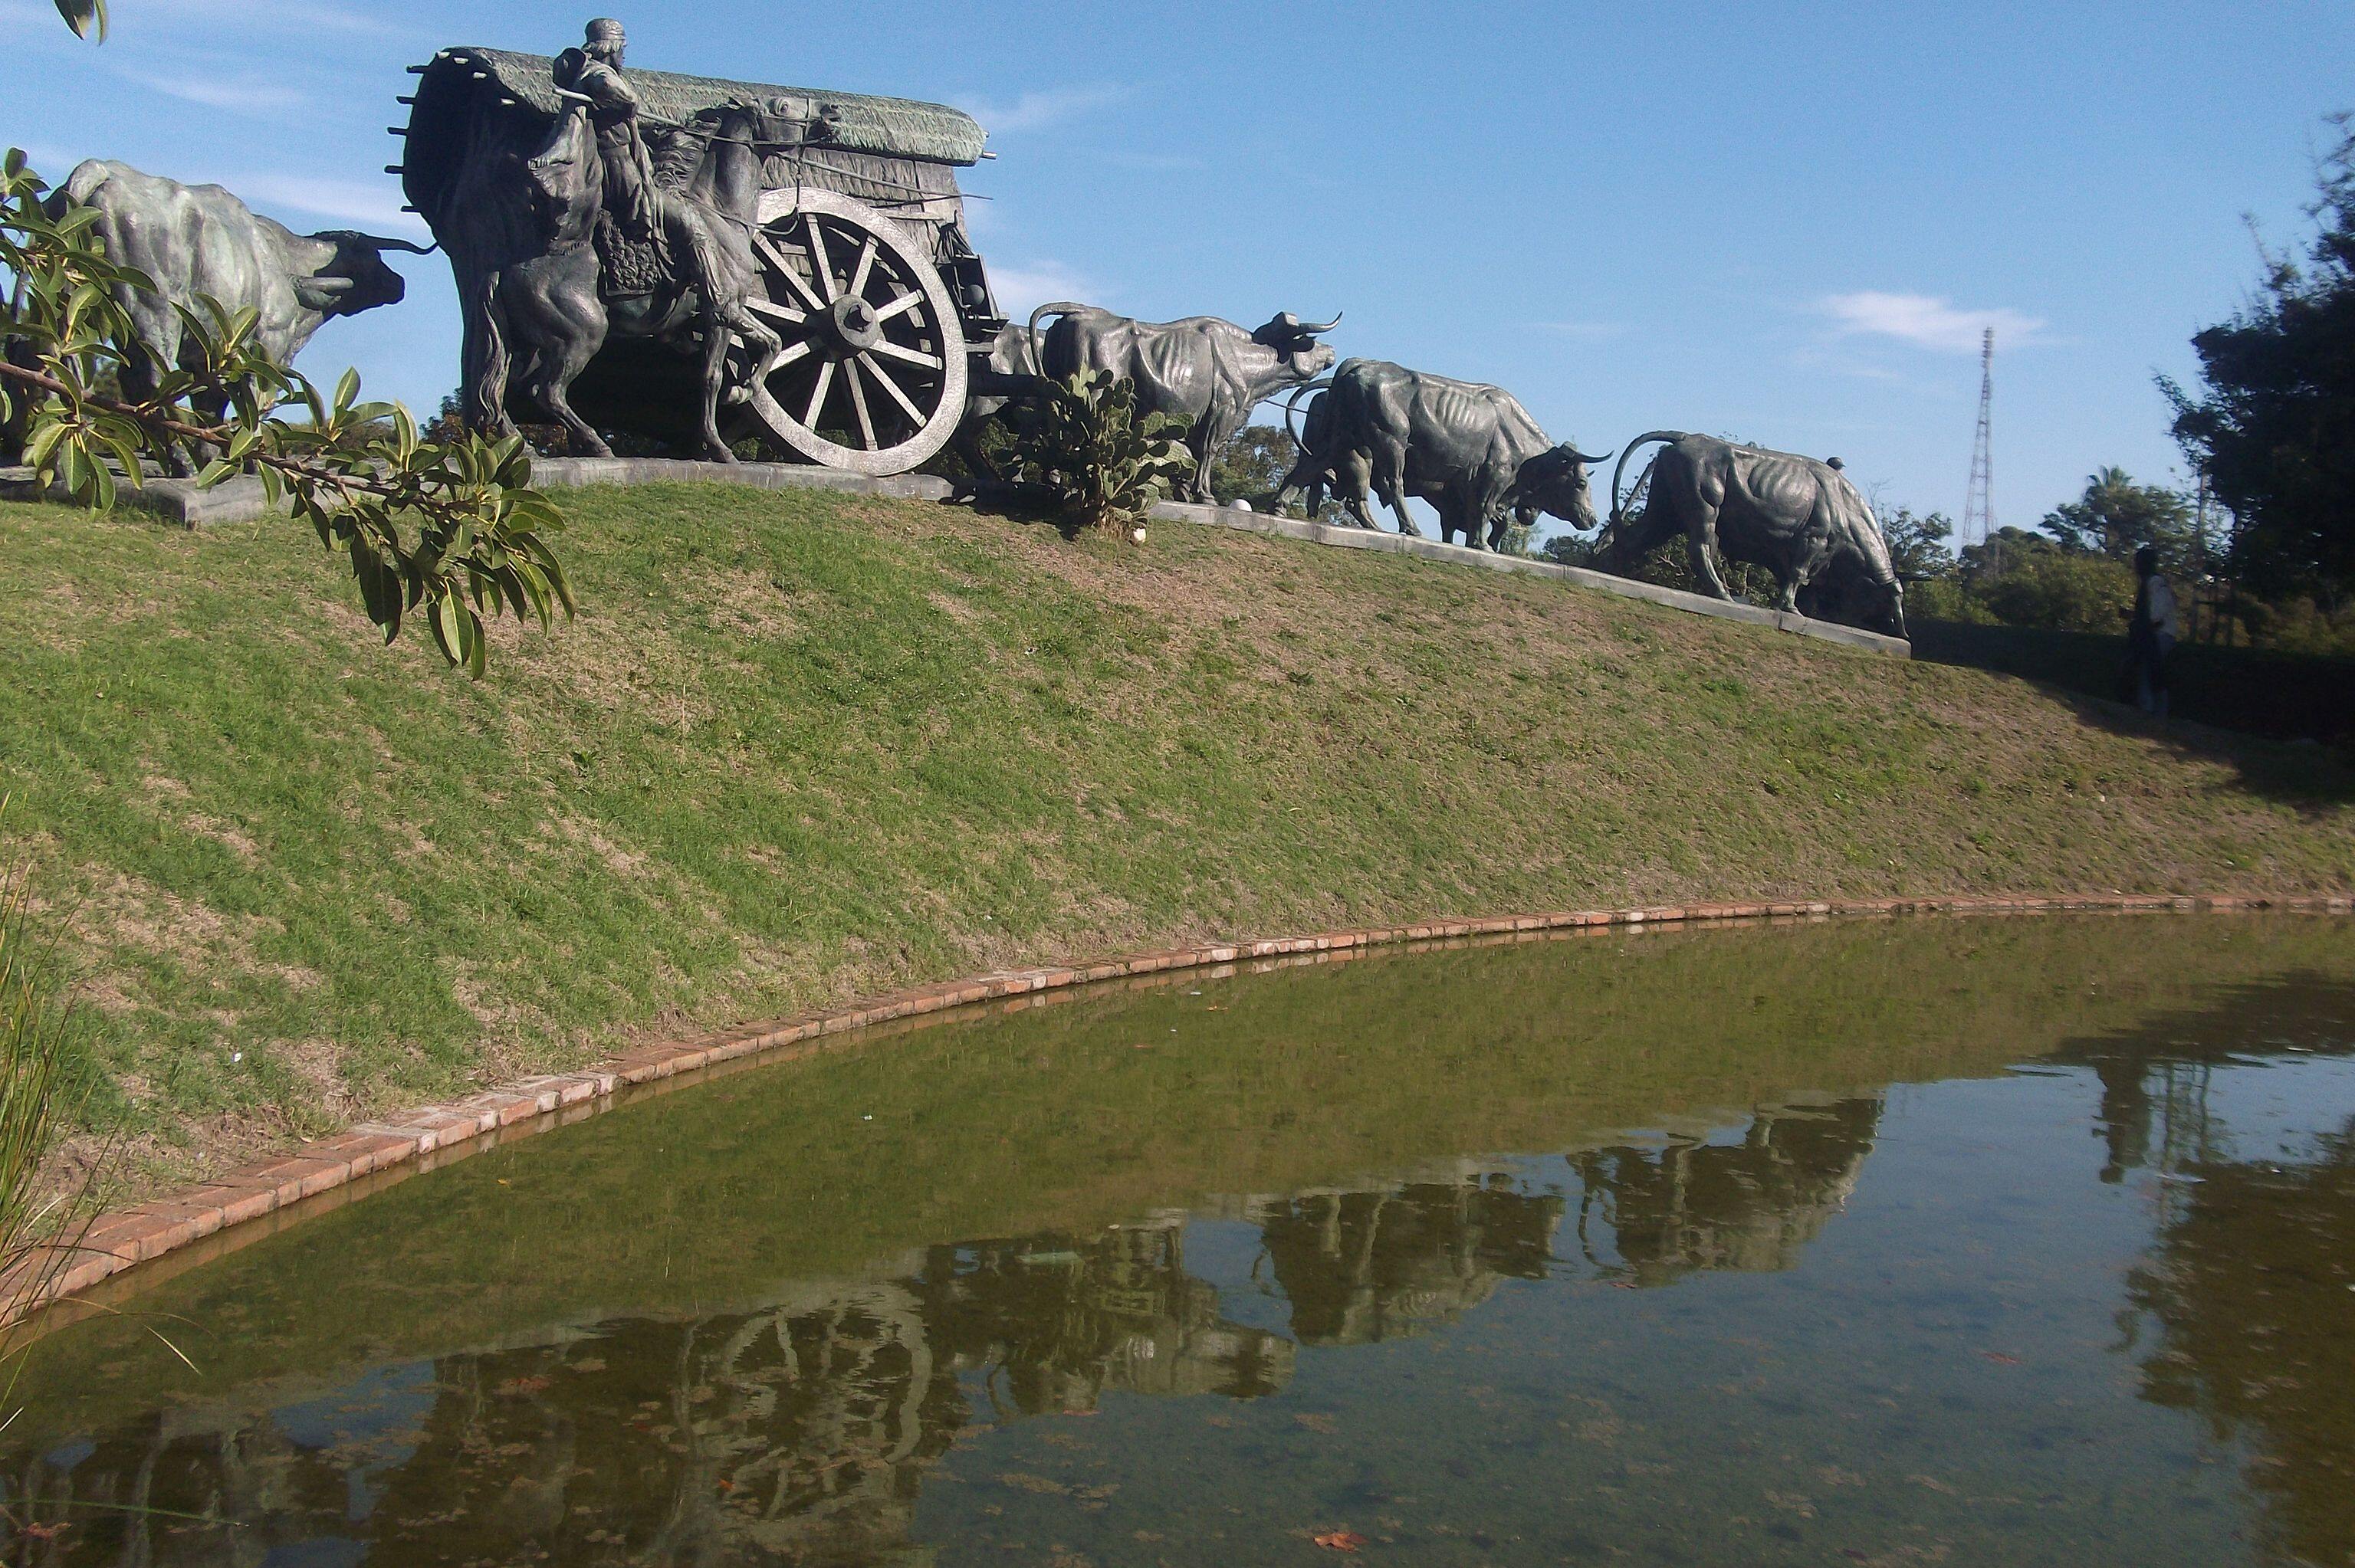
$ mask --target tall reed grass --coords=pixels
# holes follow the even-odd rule
[[[69,1063],[77,1019],[54,934],[42,931],[34,900],[32,862],[0,848],[0,1427],[13,1417],[15,1386],[29,1340],[27,1329],[75,1255],[90,1221],[90,1185],[59,1187],[49,1179],[44,1165],[61,1127],[70,1120],[75,1094]],[[5,823],[5,800],[0,797],[0,825]]]

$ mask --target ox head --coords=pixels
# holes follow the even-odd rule
[[[370,309],[400,302],[405,296],[405,281],[382,258],[388,249],[429,256],[433,248],[401,239],[372,236],[351,230],[328,230],[308,238],[333,249],[323,264],[293,281],[297,299],[304,307],[329,317],[353,315]]]
[[[1588,465],[1605,461],[1611,453],[1593,455],[1582,453],[1567,441],[1539,453],[1521,463],[1514,480],[1508,503],[1518,509],[1540,511],[1570,524],[1575,529],[1587,532],[1600,525],[1593,506]]]
[[[1892,576],[1885,581],[1874,578],[1870,565],[1850,556],[1835,556],[1823,574],[1801,592],[1798,602],[1801,612],[1814,619],[1845,624],[1902,639],[1907,636],[1902,607],[1902,582]]]
[[[1325,323],[1303,323],[1294,313],[1281,313],[1251,334],[1252,341],[1275,351],[1289,379],[1301,382],[1309,381],[1330,367],[1335,359],[1332,348],[1316,341],[1318,335],[1333,329],[1342,318],[1338,315]]]

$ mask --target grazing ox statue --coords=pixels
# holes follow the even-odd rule
[[[1604,569],[1619,573],[1665,541],[1681,535],[1687,542],[1693,571],[1712,596],[1732,599],[1718,566],[1718,556],[1761,566],[1774,574],[1782,610],[1799,612],[1803,594],[1815,608],[1865,629],[1903,637],[1902,586],[1892,568],[1884,537],[1869,504],[1837,463],[1733,443],[1708,436],[1662,430],[1641,435],[1623,450],[1614,477],[1612,525],[1604,541]],[[1635,449],[1653,442],[1667,443],[1654,464],[1644,511],[1632,519],[1623,515],[1618,482]]]
[[[1285,312],[1254,332],[1218,318],[1198,317],[1165,323],[1144,323],[1078,303],[1056,302],[1033,312],[1028,330],[1039,373],[1060,380],[1082,370],[1106,371],[1136,383],[1138,414],[1160,413],[1186,417],[1193,422],[1185,440],[1197,463],[1185,499],[1208,501],[1210,467],[1218,450],[1242,426],[1253,407],[1285,388],[1313,380],[1333,363],[1333,351],[1316,338],[1339,323],[1305,323]]]
[[[1517,400],[1502,388],[1417,372],[1386,362],[1354,358],[1343,363],[1309,407],[1297,465],[1276,499],[1305,489],[1314,512],[1327,483],[1359,527],[1376,527],[1368,502],[1369,489],[1392,511],[1404,535],[1421,534],[1403,507],[1408,495],[1425,500],[1437,508],[1443,542],[1452,542],[1458,532],[1470,548],[1499,547],[1512,521],[1530,524],[1543,512],[1586,530],[1596,526],[1586,466],[1609,457],[1582,453],[1570,443],[1553,444]]]
[[[124,390],[135,398],[148,396],[162,374],[179,366],[184,345],[179,307],[200,312],[197,298],[207,295],[232,312],[250,306],[257,313],[255,344],[277,364],[288,364],[326,320],[398,302],[405,296],[404,280],[382,260],[387,249],[427,255],[430,247],[342,229],[301,236],[252,211],[234,194],[217,185],[190,185],[143,173],[117,161],[91,159],[78,164],[47,206],[53,218],[73,205],[90,207],[99,213],[92,231],[111,260],[146,273],[159,292],[123,288],[119,299],[135,327],[141,356],[123,369]],[[176,474],[189,471],[186,454],[176,446],[165,452],[166,468]]]

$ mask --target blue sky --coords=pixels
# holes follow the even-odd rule
[[[999,159],[967,173],[976,240],[1009,303],[1076,296],[1146,317],[1348,313],[1336,349],[1510,387],[1553,435],[1595,450],[1658,426],[1713,431],[1845,461],[1886,502],[1960,513],[1975,411],[1978,326],[1998,325],[1995,471],[1998,522],[2031,523],[2105,462],[2158,480],[2179,466],[2153,372],[2191,373],[2189,334],[2240,304],[2258,269],[2245,213],[2277,248],[2300,239],[2326,112],[2355,105],[2355,8],[2339,3],[1935,5],[1220,3],[1179,5],[607,0],[632,29],[632,65],[955,101],[988,126]],[[102,48],[74,42],[47,0],[0,0],[0,43],[11,63],[0,138],[25,144],[55,178],[81,155],[114,155],[154,172],[226,184],[299,228],[355,224],[405,233],[392,163],[407,65],[450,43],[552,51],[577,40],[589,7],[529,0],[116,0],[115,37]],[[454,381],[458,327],[445,267],[412,262],[410,302],[323,330],[304,361],[314,376],[357,363],[374,391],[431,408]]]

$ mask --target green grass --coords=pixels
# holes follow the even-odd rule
[[[2340,889],[2355,881],[2355,778],[2330,754],[2175,727],[1975,671],[1900,662],[1533,580],[1165,524],[1141,549],[917,503],[683,487],[578,493],[566,546],[584,613],[550,637],[506,629],[479,685],[445,672],[425,641],[379,648],[332,563],[289,524],[180,534],[139,519],[0,506],[0,789],[50,891],[72,907],[95,1020],[93,1125],[129,1132],[154,1173],[655,1036],[975,969],[1203,937],[1474,913],[1709,897],[2036,889]]]

